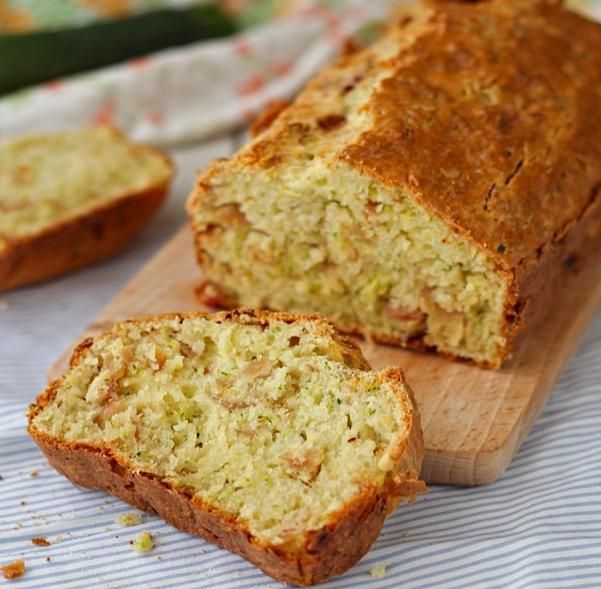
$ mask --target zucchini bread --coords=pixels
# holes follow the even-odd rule
[[[136,234],[142,229],[164,200],[173,171],[170,161],[161,153],[149,147],[131,143],[117,131],[107,128],[95,128],[54,134],[25,136],[0,143],[0,290],[48,279],[110,256],[125,248]]]
[[[492,0],[471,3],[432,1],[404,9],[386,34],[372,46],[344,57],[315,78],[291,105],[270,117],[276,119],[230,160],[217,161],[200,177],[187,205],[194,229],[197,255],[206,279],[199,293],[206,303],[228,307],[238,305],[323,313],[342,330],[365,335],[379,341],[466,358],[482,366],[499,367],[510,354],[527,309],[543,306],[539,291],[557,275],[564,250],[577,247],[588,219],[599,209],[601,176],[601,27],[549,0]]]
[[[426,489],[419,476],[423,454],[422,434],[412,395],[399,368],[372,372],[357,346],[319,317],[240,310],[215,314],[170,315],[120,323],[104,334],[84,341],[74,352],[70,370],[43,393],[29,410],[29,431],[52,465],[74,482],[87,487],[103,489],[144,510],[157,513],[172,525],[242,555],[274,578],[299,585],[316,583],[343,572],[360,559],[376,539],[386,518],[404,499]]]

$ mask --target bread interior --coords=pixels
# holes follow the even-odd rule
[[[417,339],[444,352],[485,362],[495,358],[506,342],[503,330],[507,283],[488,255],[450,229],[442,220],[425,210],[402,191],[389,189],[341,162],[337,163],[309,155],[305,158],[294,157],[287,165],[268,169],[235,168],[216,175],[192,213],[199,236],[197,240],[207,277],[222,287],[230,304],[302,312],[321,312],[342,329],[401,342]]]
[[[48,226],[72,217],[90,207],[166,182],[170,174],[169,164],[160,154],[130,143],[121,135],[107,128],[96,128],[46,135],[32,135],[13,139],[0,143],[0,238],[16,238],[34,234]]]
[[[324,322],[307,321],[290,324],[276,319],[266,326],[194,317],[120,324],[83,351],[77,362],[57,388],[54,398],[35,416],[32,427],[59,440],[107,448],[135,470],[155,474],[240,519],[255,536],[274,544],[302,542],[302,531],[318,529],[328,521],[329,516],[370,485],[381,485],[394,468],[406,438],[406,411],[402,383],[366,369],[362,358],[337,342]]]

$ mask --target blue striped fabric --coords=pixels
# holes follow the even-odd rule
[[[341,588],[487,588],[601,588],[601,356],[601,321],[599,317],[563,376],[552,397],[507,473],[492,486],[468,489],[434,487],[413,506],[402,506],[388,521],[377,543],[359,565],[327,586]],[[171,528],[158,518],[146,515],[138,526],[122,527],[114,520],[133,509],[104,494],[76,488],[49,467],[26,434],[23,403],[0,403],[0,562],[23,558],[27,565],[26,575],[17,583],[20,588],[194,588],[229,589],[279,586],[241,558]],[[128,545],[143,529],[151,532],[157,541],[156,549],[145,555],[136,555]],[[52,544],[47,548],[31,545],[31,537],[46,536]],[[369,574],[374,565],[386,565],[386,576],[376,579]]]

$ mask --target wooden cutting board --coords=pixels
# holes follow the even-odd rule
[[[542,313],[537,325],[528,330],[511,362],[500,371],[487,370],[427,354],[421,354],[360,341],[365,355],[375,369],[396,364],[403,368],[418,402],[424,431],[426,454],[422,476],[431,484],[478,485],[489,483],[501,476],[517,451],[601,302],[601,256],[594,257],[580,270],[566,269],[554,292],[547,312]],[[109,328],[114,322],[136,316],[204,308],[195,299],[194,291],[202,277],[194,258],[191,231],[185,226],[152,258],[89,327],[84,335],[93,335]],[[69,354],[65,353],[50,372],[52,377],[63,372]]]

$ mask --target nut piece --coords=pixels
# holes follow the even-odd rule
[[[50,541],[47,538],[43,537],[35,537],[31,539],[31,541],[34,545],[46,547],[51,545]]]

